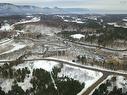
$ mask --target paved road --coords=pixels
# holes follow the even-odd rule
[[[122,76],[127,77],[127,74],[120,72],[109,70],[100,69],[92,67],[90,67],[78,64],[74,64],[71,62],[69,62],[57,59],[52,59],[46,58],[44,59],[33,59],[23,60],[26,61],[31,61],[44,60],[55,61],[60,63],[65,64],[72,66],[79,67],[79,68],[91,70],[101,72],[103,73],[103,76],[90,87],[82,94],[85,95],[89,95],[91,92],[92,91],[103,81],[110,75],[118,75]],[[87,46],[92,47],[98,48],[98,46],[96,45],[94,45],[83,43],[78,42],[74,41],[70,41],[65,39],[60,38],[62,41],[66,41],[71,43],[79,45],[83,47]],[[121,51],[119,52],[127,51],[127,49],[123,50],[118,50],[110,48],[101,47],[99,48],[111,51]],[[0,63],[9,62],[12,60],[2,60],[4,61],[0,61]],[[39,41],[37,40],[33,40],[32,38],[32,41]],[[16,24],[13,24],[15,25],[12,25],[13,28]],[[47,42],[43,44],[48,44],[48,42]],[[61,47],[64,48],[68,48],[66,47]],[[69,44],[68,47],[70,47]],[[50,43],[51,45],[51,42]]]
[[[55,41],[47,41],[37,40],[32,38],[28,38],[24,37],[25,38],[19,38],[21,39],[25,40],[24,39],[30,40],[34,42],[40,42],[42,44],[47,45],[51,45],[59,47],[59,48],[56,49],[62,49],[60,50],[64,49],[62,50],[67,49],[71,47],[69,44],[67,44],[64,46],[56,44],[54,44],[59,42]],[[64,40],[60,40],[62,41]],[[63,42],[61,42],[61,43],[62,43]]]
[[[87,66],[79,64],[75,64],[75,63],[64,60],[57,59],[51,58],[43,58],[39,59],[26,59],[22,61],[37,61],[42,60],[55,61],[60,63],[65,64],[76,67],[80,67],[79,68],[91,70],[104,73],[107,73],[111,75],[117,75],[127,77],[127,73],[125,73],[117,71],[110,70],[98,68],[90,66]],[[16,60],[0,60],[0,63],[3,63],[15,61]]]
[[[89,67],[84,65],[78,64],[74,64],[73,62],[69,62],[64,60],[57,59],[48,58],[44,58],[40,59],[27,59],[22,61],[34,61],[43,60],[54,61],[64,64],[77,67],[84,69],[93,70],[93,71],[102,72],[103,74],[103,76],[90,87],[81,95],[88,95],[101,83],[110,75],[118,75],[122,76],[127,77],[127,73],[124,73],[110,70],[100,69],[92,67]],[[10,62],[13,60],[4,60],[2,61],[1,59],[0,63]]]
[[[80,64],[76,64],[72,62],[69,62],[65,60],[56,59],[48,58],[44,58],[40,59],[27,59],[23,61],[33,61],[42,60],[55,61],[60,63],[65,64],[76,67],[80,67],[79,68],[91,70],[104,73],[107,73],[111,75],[118,75],[127,77],[127,73],[120,72],[116,71],[103,69],[89,66],[82,65]]]
[[[88,46],[89,47],[98,48],[110,51],[114,51],[121,52],[127,51],[127,49],[123,49],[119,50],[119,49],[108,48],[101,46],[89,44],[79,42],[75,41],[71,41],[67,39],[65,39],[61,38],[64,40],[68,42],[72,42],[70,43],[81,45],[83,47]]]
[[[104,70],[95,68],[89,67],[83,65],[77,64],[75,64],[71,62],[61,60],[57,59],[53,59],[48,58],[44,59],[36,59],[37,60],[42,60],[55,61],[63,64],[67,64],[68,65],[77,67],[90,70],[101,72],[103,73],[103,76],[98,80],[84,92],[82,95],[88,95],[93,91],[94,91],[95,88],[100,84],[110,75],[118,75],[122,76],[127,77],[127,74],[125,74],[121,72],[114,71],[108,70]],[[35,61],[35,59],[29,59],[30,60],[23,60],[26,61]]]
[[[88,88],[87,89],[82,95],[88,95],[92,93],[92,91],[94,91],[96,87],[102,83],[109,75],[110,74],[104,73],[106,74],[102,74],[104,75],[91,86]]]
[[[6,40],[2,42],[0,42],[0,45],[4,44],[8,42],[13,41],[13,38]]]

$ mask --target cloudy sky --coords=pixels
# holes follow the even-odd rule
[[[61,7],[69,7],[84,8],[90,8],[97,9],[112,10],[127,10],[127,0],[0,0],[0,3],[8,3],[21,4],[25,4],[34,5],[42,7],[56,7],[54,6]]]

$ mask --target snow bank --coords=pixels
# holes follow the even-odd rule
[[[127,19],[123,19],[123,21],[127,21]]]
[[[83,34],[73,34],[75,35],[71,35],[71,37],[76,39],[80,39],[86,36],[82,35]]]

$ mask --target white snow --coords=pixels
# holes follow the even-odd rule
[[[117,76],[116,79],[116,85],[118,88],[122,88],[124,93],[127,92],[127,79],[126,81],[125,77],[121,76]]]
[[[78,68],[80,67],[75,67],[67,65],[63,65],[63,66],[60,73],[57,75],[60,77],[65,76],[69,76],[67,77],[72,78],[76,80],[79,80],[79,82],[84,83],[85,83],[85,87],[84,88],[78,95],[79,95],[83,92],[95,82],[102,76],[102,73],[101,72],[97,72],[89,70]],[[41,68],[51,73],[52,69],[56,66],[59,66],[60,63],[53,61],[39,60],[41,61],[33,61],[25,62],[24,64],[20,64],[17,66],[12,67],[15,69],[19,69],[19,68],[21,69],[27,67],[28,67],[28,69],[32,72],[29,74],[29,78],[27,75],[26,77],[24,81],[25,82],[18,82],[18,85],[21,86],[24,91],[26,91],[28,89],[32,88],[32,86],[30,82],[30,81],[32,77],[33,68],[34,69]],[[10,81],[7,80],[3,81],[2,86],[4,91],[9,92],[7,91],[11,90],[12,82],[14,81]],[[55,83],[55,81],[52,77],[51,75],[52,81],[54,84],[54,86],[57,90],[57,87]],[[8,82],[8,86],[7,84]]]
[[[0,31],[8,31],[13,30],[14,26],[15,25],[28,23],[32,22],[36,22],[40,21],[40,17],[34,17],[30,20],[21,20],[21,21],[14,24],[10,25],[7,23],[3,26],[0,28]],[[31,17],[33,16],[29,16],[27,17]]]
[[[127,28],[127,26],[121,25],[119,25],[115,22],[111,23],[106,23],[109,25],[113,25],[115,27],[120,27]],[[125,22],[125,19],[124,20]]]
[[[25,33],[25,31],[23,30],[15,30],[20,33]]]
[[[54,83],[54,87],[57,91],[57,86],[53,77],[51,72],[50,71],[50,76],[52,80],[53,85]]]
[[[44,34],[42,35],[47,35],[52,36],[55,34],[53,33],[58,33],[62,30],[60,28],[50,27],[49,27],[45,25],[42,24],[38,25],[26,25],[24,29],[24,31],[28,31],[28,30],[32,32],[39,33]]]
[[[79,21],[74,21],[77,23],[83,24],[85,22]]]
[[[111,22],[113,23],[106,23],[109,25],[116,25],[116,22]]]
[[[13,48],[12,49],[2,53],[0,55],[13,52],[17,50],[19,50],[27,46],[24,44],[16,43],[11,44],[15,47]]]
[[[33,68],[34,69],[40,69],[41,68],[49,72],[50,72],[50,73],[52,80],[53,84],[54,82],[54,87],[57,89],[55,82],[51,74],[51,72],[54,66],[57,66],[59,63],[52,61],[33,61],[31,62],[27,62],[23,64],[17,65],[19,66],[14,66],[13,68],[17,69],[21,68],[20,69],[27,67],[28,67],[28,68],[31,72],[29,75],[29,77],[26,77],[23,83],[21,82],[18,83],[19,87],[20,85],[25,92],[27,89],[33,88],[32,87],[32,83],[31,85],[30,81],[32,77]]]
[[[64,76],[62,75],[67,76],[76,80],[79,80],[80,82],[84,82],[85,80],[86,84],[85,86],[88,87],[89,83],[88,82],[92,83],[92,80],[93,82],[95,78],[95,81],[97,77],[97,79],[102,76],[102,73],[89,70],[85,69],[82,69],[78,67],[68,66],[70,65],[64,65],[64,66],[61,71],[58,75],[60,77]]]
[[[113,70],[100,67],[94,66],[84,65],[78,64],[69,60],[67,60],[59,58],[59,59],[51,57],[49,57],[44,59],[47,59],[60,60],[60,61],[67,62],[71,64],[76,64],[77,66],[81,66],[86,67],[90,69],[98,69],[103,71],[107,71],[113,73],[123,74],[127,74],[127,72],[122,70],[116,70],[118,71]]]
[[[3,44],[7,42],[12,41],[12,39],[4,39],[0,41],[0,44]]]
[[[73,34],[75,35],[71,35],[71,37],[76,39],[80,39],[86,36],[82,35],[83,34]]]
[[[35,17],[30,20],[27,20],[21,21],[15,24],[22,24],[32,22],[36,22],[40,21],[40,17]]]
[[[74,22],[82,24],[86,22],[84,22],[79,18],[73,18],[75,19],[71,21]]]
[[[28,89],[32,88],[32,83],[31,85],[30,81],[32,77],[33,68],[34,69],[35,69],[39,68],[37,69],[41,68],[49,72],[51,72],[53,67],[59,64],[59,63],[52,61],[32,61],[34,62],[29,62],[22,64],[21,64],[17,66],[12,67],[15,69],[19,69],[20,68],[21,69],[27,67],[28,67],[31,72],[29,75],[29,78],[27,75],[26,78],[25,77],[24,82],[18,82],[18,85],[21,86],[24,91],[26,91]],[[13,85],[13,81],[15,80],[11,79],[4,79],[6,80],[2,79],[1,80],[2,83],[0,84],[2,88],[2,90],[5,90],[3,91],[8,92],[10,89],[11,91],[11,86]],[[53,82],[54,84],[54,81]]]
[[[12,29],[10,25],[8,24],[6,24],[0,28],[0,31],[8,31]]]
[[[47,71],[51,72],[54,66],[58,65],[59,63],[52,61],[36,61],[33,63],[33,67],[34,69],[41,68]]]
[[[75,20],[71,22],[75,22],[80,24],[83,24],[84,22],[76,20]]]
[[[23,84],[22,82],[18,82],[18,85],[21,86],[24,91],[27,91],[25,90],[29,89],[33,87],[31,83],[30,82],[32,75],[28,75],[30,76],[25,78]]]
[[[62,65],[64,66],[61,70],[61,71],[58,75],[59,77],[66,76],[67,76],[76,80],[80,80],[78,81],[83,82],[85,83],[85,87],[83,90],[84,92],[84,89],[86,90],[89,86],[90,86],[102,76],[102,73],[97,72],[89,70],[83,69],[80,68],[67,65]],[[49,72],[51,72],[54,66],[58,66],[59,64],[58,62],[52,61],[43,61],[39,60],[41,61],[35,61],[29,62],[22,64],[20,64],[20,65],[13,67],[17,69],[22,68],[28,67],[29,68],[31,72],[30,77],[33,77],[31,76],[33,69],[41,68]],[[21,83],[19,84],[26,85],[28,86],[24,86],[24,88],[22,89],[26,90],[26,89],[31,87],[32,86],[28,83],[24,84],[26,83]],[[57,88],[55,84],[55,81],[53,81],[55,88]]]
[[[41,60],[39,61],[35,61],[29,62],[22,64],[20,64],[20,65],[13,67],[17,69],[22,68],[28,67],[32,72],[33,69],[37,69],[41,68],[49,72],[53,70],[52,69],[53,67],[58,65],[59,63],[52,61],[45,61]]]
[[[7,80],[2,79],[1,81],[2,83],[0,85],[3,91],[7,92],[12,89],[11,88],[11,87],[13,84],[14,79],[5,79]]]
[[[5,46],[12,43],[14,40],[15,39],[9,39],[11,40],[2,41],[1,44],[0,42],[1,46]]]
[[[64,20],[65,22],[69,22],[69,20]]]
[[[85,69],[82,69],[80,68],[67,65],[64,65],[64,66],[61,71],[58,75],[60,77],[65,76],[69,76],[67,77],[72,78],[76,80],[77,80],[82,83],[85,83],[85,86],[83,90],[79,93],[78,94],[78,95],[82,95],[84,91],[99,79],[103,74],[101,72],[97,72]]]
[[[95,90],[96,89],[100,87],[99,86],[103,83],[106,83],[106,80],[111,79],[112,76],[109,76],[97,86],[96,87],[95,89],[94,87],[94,90],[89,94],[92,95]]]
[[[92,95],[92,94],[95,90],[95,89],[99,88],[99,87],[102,83],[106,83],[107,79],[108,80],[111,82],[111,86],[108,86],[107,89],[108,91],[112,91],[115,85],[117,88],[122,88],[122,92],[125,93],[127,92],[127,79],[126,81],[125,77],[121,76],[115,76],[111,75],[109,76],[101,83],[92,91],[90,95]],[[112,76],[113,77],[116,77],[116,81],[112,82],[114,81],[111,81]]]
[[[25,16],[29,18],[34,17],[32,16]]]
[[[14,26],[19,24],[23,24],[32,22],[36,22],[40,21],[40,17],[34,17],[30,20],[21,20],[21,21],[11,25],[10,28],[13,29],[14,29]]]
[[[123,19],[123,21],[127,21],[127,19]]]

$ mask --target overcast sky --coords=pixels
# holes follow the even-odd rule
[[[61,7],[69,7],[84,8],[88,8],[99,9],[118,10],[127,10],[127,0],[0,0],[0,3],[6,3],[21,4],[25,4],[34,5],[42,7],[56,7],[54,6]]]

